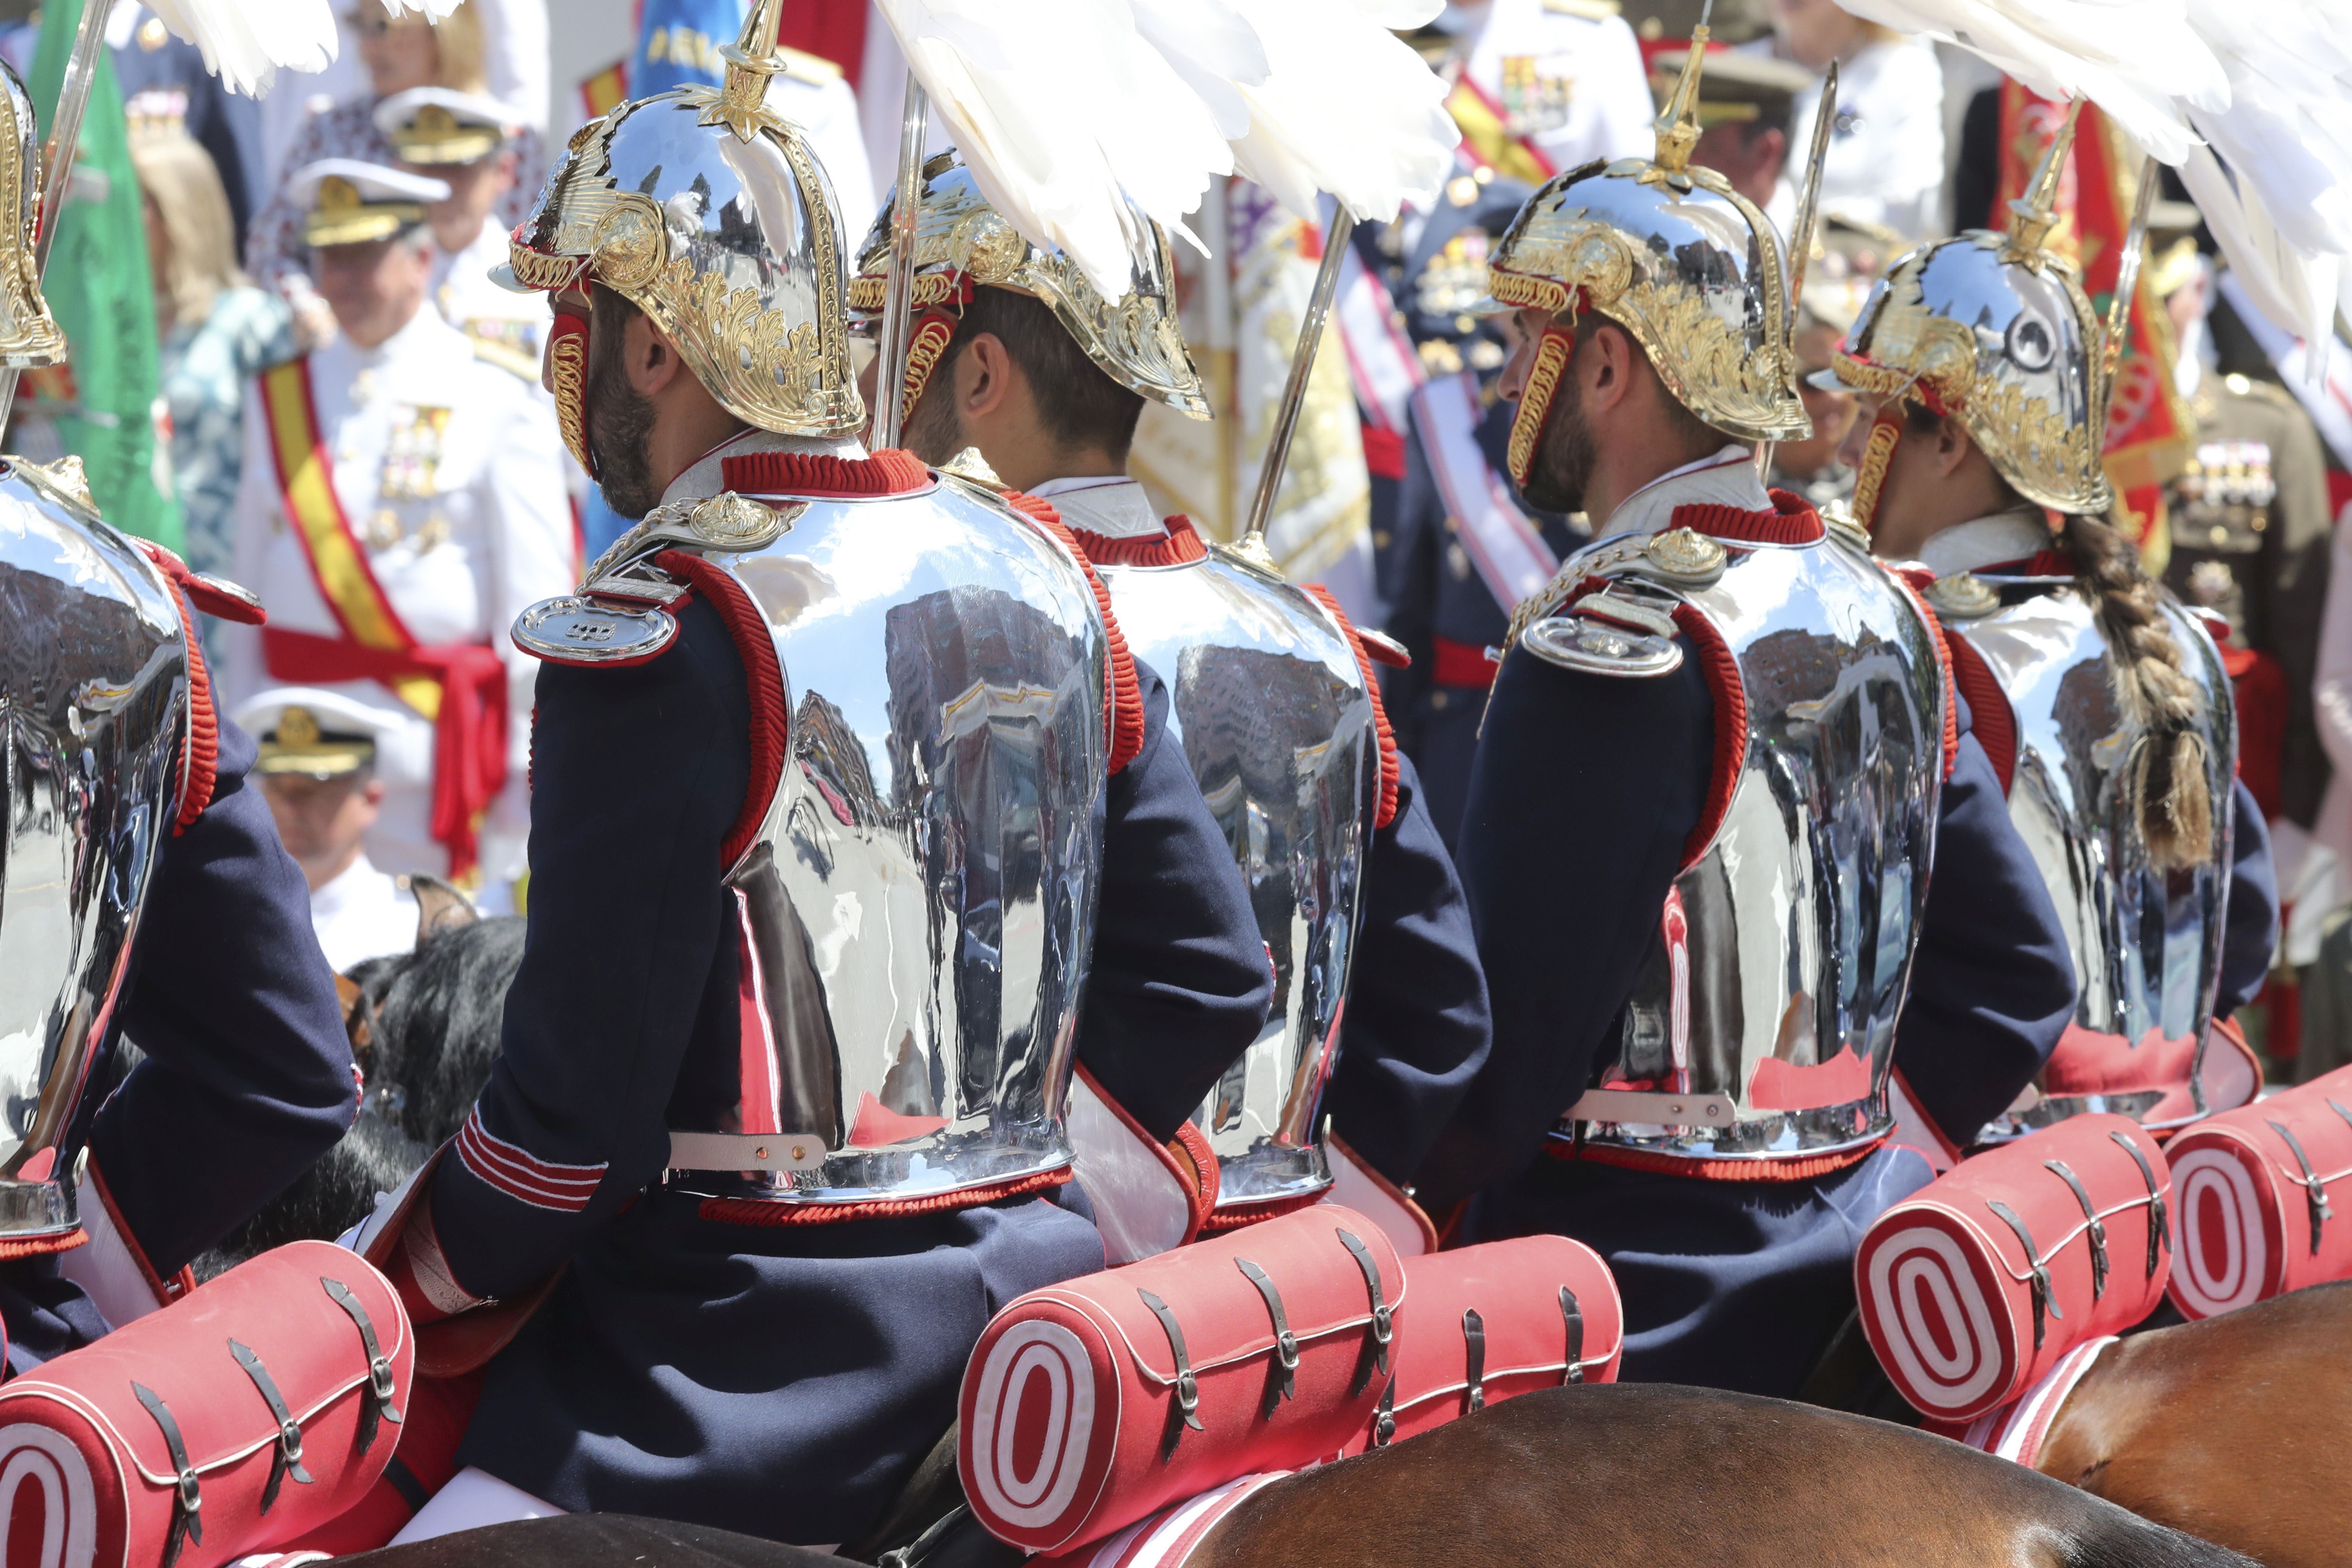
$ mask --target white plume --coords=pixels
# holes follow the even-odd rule
[[[331,0],[146,0],[172,34],[198,46],[205,67],[232,89],[257,98],[269,91],[279,68],[301,71],[320,71],[336,58],[339,40]],[[413,8],[436,19],[455,10],[461,0],[384,0],[394,16]],[[103,4],[107,0],[85,0],[85,4]]]
[[[2052,98],[2084,96],[2105,111],[2148,154],[2177,168],[2227,256],[2263,310],[2308,338],[2325,337],[2352,258],[2352,32],[2342,0],[1838,0],[1850,13],[1904,31],[1925,33],[1974,51],[2034,92]]]
[[[1433,197],[1458,137],[1442,106],[1444,86],[1389,29],[1434,16],[1436,0],[877,0],[909,65],[987,198],[1026,238],[1063,249],[1108,298],[1124,294],[1131,279],[1124,195],[1171,229],[1200,205],[1213,176],[1239,172],[1261,183],[1296,214],[1313,221],[1318,191],[1329,191],[1362,218],[1391,218],[1406,196]]]

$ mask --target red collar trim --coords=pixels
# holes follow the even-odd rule
[[[722,485],[744,495],[802,497],[814,499],[864,499],[916,493],[931,483],[927,467],[908,451],[887,448],[865,458],[846,458],[828,455],[773,450],[721,458]]]
[[[1071,531],[1087,559],[1097,566],[1113,565],[1160,567],[1188,564],[1206,559],[1207,549],[1188,515],[1177,514],[1165,520],[1161,535],[1155,536],[1112,536],[1076,527]]]
[[[1769,510],[1750,510],[1716,503],[1690,503],[1675,507],[1669,517],[1672,527],[1690,529],[1729,542],[1781,545],[1799,545],[1817,542],[1825,537],[1825,527],[1813,505],[1791,492],[1774,489],[1769,492],[1775,505]]]

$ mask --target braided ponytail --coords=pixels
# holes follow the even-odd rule
[[[2061,537],[2076,567],[2078,588],[2095,606],[2110,645],[2116,689],[2127,716],[2144,733],[2128,765],[2134,811],[2155,868],[2167,871],[2201,865],[2212,853],[2215,826],[2205,742],[2191,726],[2199,711],[2200,691],[2185,670],[2183,653],[2162,612],[2158,588],[2140,569],[2137,550],[2114,529],[2090,517],[2068,516]]]

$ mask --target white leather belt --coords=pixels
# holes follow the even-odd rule
[[[1588,1090],[1565,1114],[1564,1120],[1669,1126],[1729,1128],[1737,1122],[1737,1108],[1727,1097],[1715,1094],[1677,1094],[1646,1091],[1593,1089]]]
[[[739,1134],[672,1131],[668,1169],[696,1171],[807,1171],[821,1168],[827,1152],[822,1139],[806,1133]]]

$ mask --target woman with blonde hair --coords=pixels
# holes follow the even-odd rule
[[[413,11],[393,17],[380,0],[359,0],[348,16],[371,81],[368,97],[328,109],[313,116],[290,145],[279,166],[290,174],[323,158],[342,157],[384,165],[396,164],[396,154],[373,118],[378,102],[410,89],[434,85],[478,95],[491,90],[490,47],[484,0],[467,0],[437,22]],[[252,222],[247,243],[247,266],[256,279],[278,293],[296,310],[306,347],[333,335],[332,320],[310,283],[308,249],[302,239],[303,211],[281,184]],[[499,204],[499,226],[509,229],[520,221],[547,174],[543,141],[519,105],[509,146],[518,159],[514,184]]]
[[[198,572],[227,573],[234,550],[230,510],[238,480],[244,384],[261,370],[292,357],[296,351],[288,305],[253,283],[236,266],[231,211],[212,156],[177,123],[149,127],[134,122],[131,157],[142,194],[161,353],[162,393],[171,416],[171,458],[174,484],[185,522],[187,559]]]

